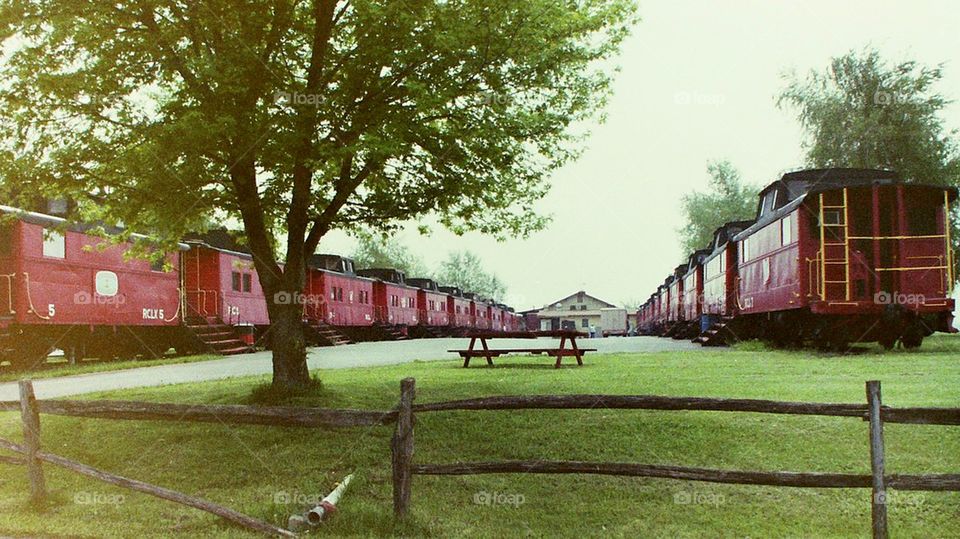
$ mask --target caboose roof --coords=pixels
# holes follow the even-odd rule
[[[355,275],[354,262],[351,258],[333,254],[315,254],[310,256],[307,263],[308,267],[318,270],[322,270],[340,273],[346,275]]]
[[[117,234],[125,230],[124,228],[99,224],[72,223],[64,218],[37,212],[28,211],[13,207],[4,205],[0,205],[0,214],[6,214],[14,216],[18,220],[28,223],[40,226],[53,228],[65,226],[69,230],[81,233],[85,233],[98,228],[102,230],[108,235]],[[130,237],[137,240],[150,241],[156,241],[156,239],[146,235],[131,232]],[[188,250],[189,246],[182,242],[178,242],[178,247],[182,250]]]
[[[241,233],[228,230],[224,228],[210,230],[202,233],[192,233],[187,235],[184,240],[187,244],[200,246],[222,252],[245,259],[252,260],[253,256],[247,247],[240,242]]]
[[[382,281],[400,285],[405,285],[405,276],[402,271],[392,268],[368,268],[366,269],[358,270],[356,275],[377,279]]]
[[[438,289],[443,292],[457,297],[464,297],[464,293],[460,288],[453,286],[439,286]]]
[[[427,278],[406,278],[406,284],[425,290],[433,291],[436,292],[440,290],[437,284],[434,280]]]

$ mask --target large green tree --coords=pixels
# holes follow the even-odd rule
[[[687,256],[697,250],[709,247],[715,230],[726,222],[753,218],[756,210],[757,191],[755,187],[744,183],[738,170],[727,160],[708,163],[707,170],[710,177],[708,191],[702,192],[698,191],[682,195],[681,206],[685,223],[679,231],[685,261]]]
[[[929,67],[910,60],[889,66],[874,49],[864,49],[833,58],[828,67],[820,71],[814,70],[804,77],[786,75],[787,84],[777,100],[780,107],[793,109],[806,133],[807,164],[817,167],[876,167],[896,170],[908,181],[945,185],[960,184],[960,161],[955,140],[956,132],[945,129],[941,115],[949,101],[934,89],[942,77],[942,66]]]
[[[434,278],[442,285],[447,285],[459,287],[466,292],[473,292],[497,301],[502,301],[506,292],[506,286],[497,276],[484,268],[484,263],[481,257],[470,251],[451,252],[441,265]]]
[[[309,383],[300,307],[272,300],[303,288],[306,258],[330,230],[364,225],[384,229],[431,212],[455,232],[474,230],[500,235],[523,235],[544,225],[532,206],[545,193],[550,172],[576,155],[572,124],[595,116],[608,94],[611,71],[605,63],[617,50],[635,17],[632,0],[233,0],[0,0],[0,30],[12,52],[0,70],[1,139],[0,168],[10,202],[26,190],[75,199],[74,220],[102,219],[173,240],[217,210],[241,220],[267,299],[273,330],[273,384],[287,388]]]

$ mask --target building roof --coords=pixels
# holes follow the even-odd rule
[[[541,310],[545,310],[554,305],[565,302],[570,299],[582,294],[584,298],[589,298],[603,304],[607,307],[618,307],[611,303],[601,299],[589,294],[582,290],[579,291],[558,300],[551,302],[547,303]]]

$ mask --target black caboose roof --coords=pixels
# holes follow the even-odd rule
[[[458,297],[463,297],[464,295],[463,291],[459,287],[451,286],[438,286],[439,291]]]
[[[199,244],[221,251],[226,251],[246,257],[253,258],[250,250],[243,241],[243,234],[240,232],[231,231],[225,228],[217,228],[201,233],[189,233],[184,237],[184,241],[188,243]]]
[[[406,284],[422,289],[436,292],[440,290],[436,282],[431,279],[427,278],[406,278]]]
[[[308,261],[308,266],[315,269],[325,270],[348,275],[354,275],[356,274],[353,260],[349,258],[338,255],[330,254],[313,254]]]
[[[405,276],[403,272],[399,270],[391,268],[369,268],[356,271],[357,275],[377,279],[386,282],[403,285],[405,284]]]
[[[778,180],[772,183],[760,192],[760,200],[763,201],[768,193],[777,192],[777,205],[771,209],[776,209],[803,195],[849,187],[896,184],[902,182],[900,175],[896,172],[888,170],[878,169],[846,168],[824,168],[822,169],[809,169],[786,173]]]

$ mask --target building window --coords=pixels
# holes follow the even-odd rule
[[[585,305],[580,305],[580,310],[583,311],[587,310],[587,306]]]
[[[232,272],[232,290],[239,293],[242,289],[241,280],[241,274],[238,272]]]
[[[584,328],[588,328],[590,324],[589,323],[589,319],[587,318],[583,318],[581,321],[581,326]]]
[[[252,275],[248,273],[242,274],[242,282],[243,292],[252,292]]]
[[[62,233],[55,231],[43,229],[43,240],[42,253],[44,257],[47,257],[63,259],[65,258],[65,238]]]

